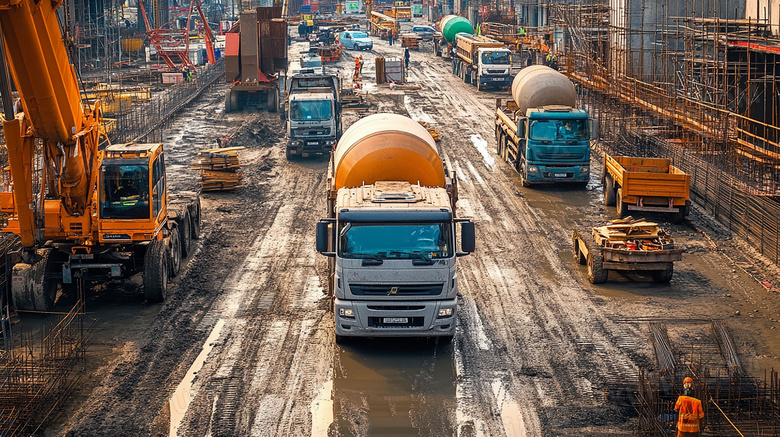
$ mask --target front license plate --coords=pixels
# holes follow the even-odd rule
[[[308,142],[305,144],[310,145],[318,145],[318,142],[314,141],[315,142]]]
[[[387,317],[383,318],[383,323],[388,324],[404,324],[408,323],[408,318],[404,317]]]
[[[556,173],[555,172],[554,177],[559,178],[565,178],[567,175],[564,173]]]
[[[502,78],[493,78],[493,81],[501,81],[505,79]]]

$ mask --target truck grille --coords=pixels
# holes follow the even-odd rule
[[[424,317],[408,317],[408,323],[400,324],[397,323],[387,324],[384,323],[384,317],[368,317],[368,326],[374,328],[389,328],[412,327],[420,327],[424,326]]]
[[[304,129],[297,129],[293,131],[294,137],[304,137],[317,136],[330,135],[330,128],[326,128],[322,129],[314,129],[310,130]]]
[[[432,296],[441,295],[443,288],[443,283],[436,284],[413,284],[395,285],[389,284],[385,285],[377,284],[350,284],[349,286],[353,295],[364,296]]]
[[[559,152],[553,153],[542,153],[536,152],[535,155],[537,159],[544,160],[579,160],[583,158],[583,153],[563,153]]]

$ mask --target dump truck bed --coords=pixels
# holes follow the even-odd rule
[[[672,199],[675,206],[684,205],[689,198],[690,176],[672,165],[670,160],[657,158],[642,158],[605,155],[605,174],[611,175],[614,181],[622,190],[623,201],[632,204],[636,204],[640,197],[645,198],[665,198]]]

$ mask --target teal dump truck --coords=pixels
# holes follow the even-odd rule
[[[590,120],[586,111],[575,107],[577,98],[576,91],[571,81],[562,74],[548,67],[539,65],[525,68],[518,73],[512,84],[512,100],[498,99],[495,120],[495,129],[498,154],[521,174],[523,186],[545,183],[568,183],[586,186],[590,177],[590,141],[597,137],[595,120]]]

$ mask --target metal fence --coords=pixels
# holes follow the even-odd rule
[[[203,69],[188,82],[183,82],[173,86],[165,91],[154,96],[150,100],[134,106],[131,110],[117,116],[114,127],[109,134],[112,143],[120,143],[136,141],[160,141],[162,137],[161,129],[167,119],[195,99],[202,92],[216,81],[224,77],[224,58],[222,58],[214,65],[210,65]]]
[[[649,157],[670,158],[674,165],[691,176],[691,198],[697,205],[713,215],[715,219],[747,242],[774,264],[780,265],[780,204],[777,198],[770,196],[724,170],[724,163],[721,155],[681,145],[689,142],[679,140],[690,133],[670,125],[665,121],[648,115],[626,103],[598,91],[581,89],[581,99],[599,121],[599,150],[610,154]]]

